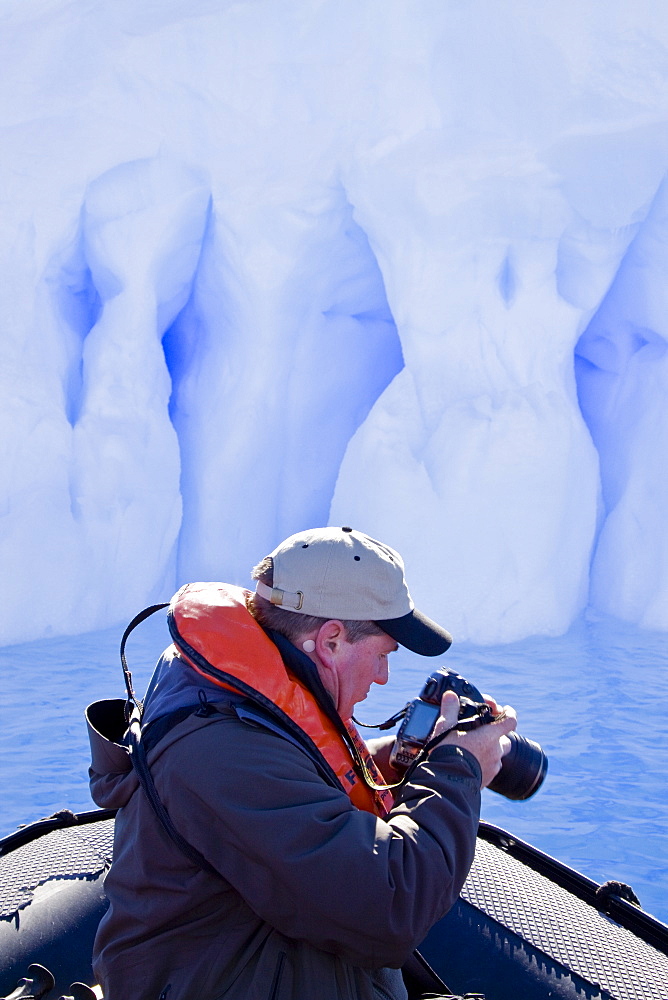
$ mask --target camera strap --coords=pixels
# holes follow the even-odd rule
[[[459,728],[459,721],[446,730],[429,740],[421,749],[409,766],[402,777],[400,785],[408,781],[417,767],[426,760],[430,752],[441,743],[442,740],[452,732]]]
[[[130,753],[130,760],[140,785],[161,827],[177,847],[194,865],[219,878],[224,878],[194,846],[187,841],[177,830],[160,798],[151,774],[142,737],[141,724],[143,712],[143,705],[134,692],[131,673],[126,660],[125,649],[128,637],[135,628],[154,613],[169,606],[168,602],[148,607],[135,616],[124,631],[120,646],[120,656],[125,682],[127,695],[125,714],[128,727],[125,741]]]
[[[126,721],[129,726],[132,715],[136,710],[140,723],[143,712],[143,707],[142,703],[135,694],[132,679],[132,675],[128,667],[125,651],[125,647],[129,636],[136,627],[157,611],[168,607],[169,603],[162,603],[147,607],[135,616],[125,629],[120,644],[120,656],[127,694],[126,709]]]
[[[382,731],[388,730],[392,728],[403,719],[406,713],[409,702],[403,709],[402,709],[397,712],[391,717],[380,724],[368,724],[360,722],[354,715],[351,720],[360,728],[375,729]]]
[[[407,782],[417,766],[425,760],[433,749],[447,736],[455,730],[468,730],[477,728],[484,723],[483,717],[478,713],[464,719],[458,719],[456,723],[424,744],[399,781],[385,787],[394,790],[398,789]],[[403,719],[410,704],[410,701],[405,707],[381,724],[374,725],[362,723],[353,716],[352,720],[356,726],[369,729],[386,730],[393,728],[397,723]]]

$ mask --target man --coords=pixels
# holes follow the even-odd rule
[[[183,587],[171,602],[169,624],[174,643],[160,659],[146,697],[142,725],[151,780],[169,819],[161,821],[124,750],[93,732],[92,794],[99,806],[118,807],[113,861],[105,886],[110,905],[95,942],[94,967],[109,1000],[406,1000],[400,970],[430,928],[455,902],[473,859],[481,790],[498,772],[515,720],[512,708],[494,723],[465,734],[454,729],[460,704],[454,692],[445,695],[435,733],[444,736],[392,795],[381,776],[397,781],[387,762],[393,737],[374,742],[370,756],[351,723],[354,705],[366,697],[371,684],[388,682],[388,658],[399,644],[424,655],[440,655],[452,642],[447,632],[413,607],[399,554],[358,531],[346,527],[316,529],[291,536],[255,569],[256,593],[214,583]]]

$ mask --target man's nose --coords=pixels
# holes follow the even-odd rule
[[[386,660],[378,669],[376,675],[375,682],[381,685],[387,684],[389,677],[389,665]]]

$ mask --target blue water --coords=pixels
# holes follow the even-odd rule
[[[389,685],[374,690],[356,714],[363,721],[381,721],[415,695],[430,670],[440,663],[457,669],[485,692],[518,709],[519,732],[541,743],[549,758],[549,773],[541,790],[527,802],[511,802],[487,790],[483,795],[483,818],[507,829],[600,882],[613,878],[632,884],[645,909],[668,922],[668,745],[664,712],[668,699],[668,659],[665,633],[646,632],[613,620],[589,617],[558,639],[533,638],[505,646],[483,648],[457,643],[444,657],[432,661],[401,652],[394,655]],[[121,627],[77,637],[51,639],[0,649],[3,695],[0,711],[0,835],[65,806],[76,811],[92,808],[87,786],[88,745],[83,717],[84,705],[99,698],[124,695],[118,653]],[[139,627],[129,640],[128,655],[138,691],[143,691],[154,662],[167,640],[165,620],[160,614]]]

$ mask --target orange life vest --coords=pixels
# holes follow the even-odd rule
[[[354,760],[342,736],[306,686],[289,673],[278,650],[247,609],[246,600],[251,596],[248,591],[230,585],[215,583],[197,583],[184,586],[172,599],[170,608],[179,636],[210,664],[243,682],[267,698],[287,715],[311,738],[336,774],[354,805],[382,817],[386,816],[393,803],[390,790],[375,791],[362,780],[355,769]],[[375,766],[361,737],[352,722],[343,722],[364,757],[367,767],[377,784],[383,784],[383,779]],[[232,687],[200,668],[173,635],[178,652],[196,671],[222,687]]]

